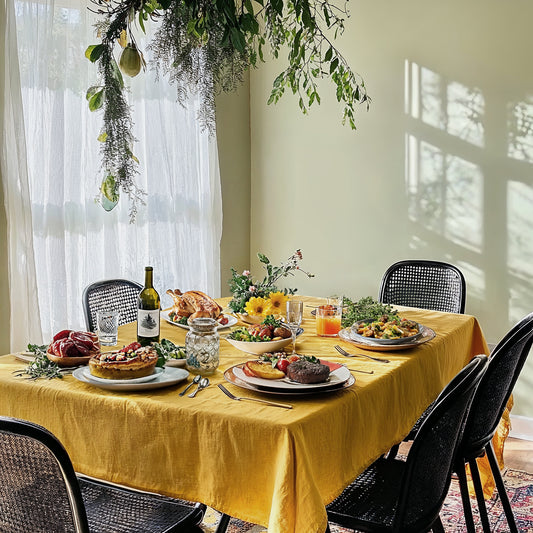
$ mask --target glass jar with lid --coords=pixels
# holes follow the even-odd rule
[[[218,367],[219,363],[219,335],[217,331],[218,323],[214,318],[194,318],[189,323],[190,328],[186,336],[185,344],[186,348],[186,364],[187,368],[191,373],[203,375],[208,375],[213,374]]]

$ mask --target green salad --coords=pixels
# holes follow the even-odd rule
[[[176,345],[171,341],[167,339],[163,339],[158,343],[152,343],[153,348],[155,349],[158,355],[158,361],[157,366],[163,366],[168,360],[177,359],[185,359],[186,355],[185,346],[180,346]]]

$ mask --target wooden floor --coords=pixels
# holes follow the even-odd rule
[[[524,440],[512,438],[507,438],[504,448],[504,462],[506,467],[518,470],[525,471],[529,473],[533,473],[533,441]]]
[[[505,443],[504,450],[504,463],[506,468],[524,471],[533,474],[533,441],[512,438],[508,438]],[[402,443],[400,447],[400,453],[406,455],[412,443],[408,442],[406,443]]]

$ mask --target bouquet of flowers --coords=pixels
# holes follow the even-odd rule
[[[265,316],[282,314],[289,295],[295,294],[297,289],[293,288],[278,288],[276,284],[280,278],[294,275],[294,271],[301,271],[310,278],[315,276],[300,268],[299,263],[303,258],[301,250],[298,249],[287,261],[278,266],[274,266],[264,254],[256,254],[266,270],[266,275],[262,281],[254,280],[250,272],[246,270],[240,275],[232,268],[232,277],[229,281],[229,287],[233,297],[229,304],[230,309],[237,313],[247,313],[252,316]]]

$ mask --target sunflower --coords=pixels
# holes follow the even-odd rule
[[[245,306],[245,310],[249,315],[254,316],[266,316],[271,313],[271,308],[270,301],[261,297],[253,297],[248,300]]]
[[[286,304],[288,300],[288,296],[281,291],[276,291],[278,292],[273,292],[269,294],[269,298],[271,309],[271,313],[275,315],[280,315],[284,312]]]

